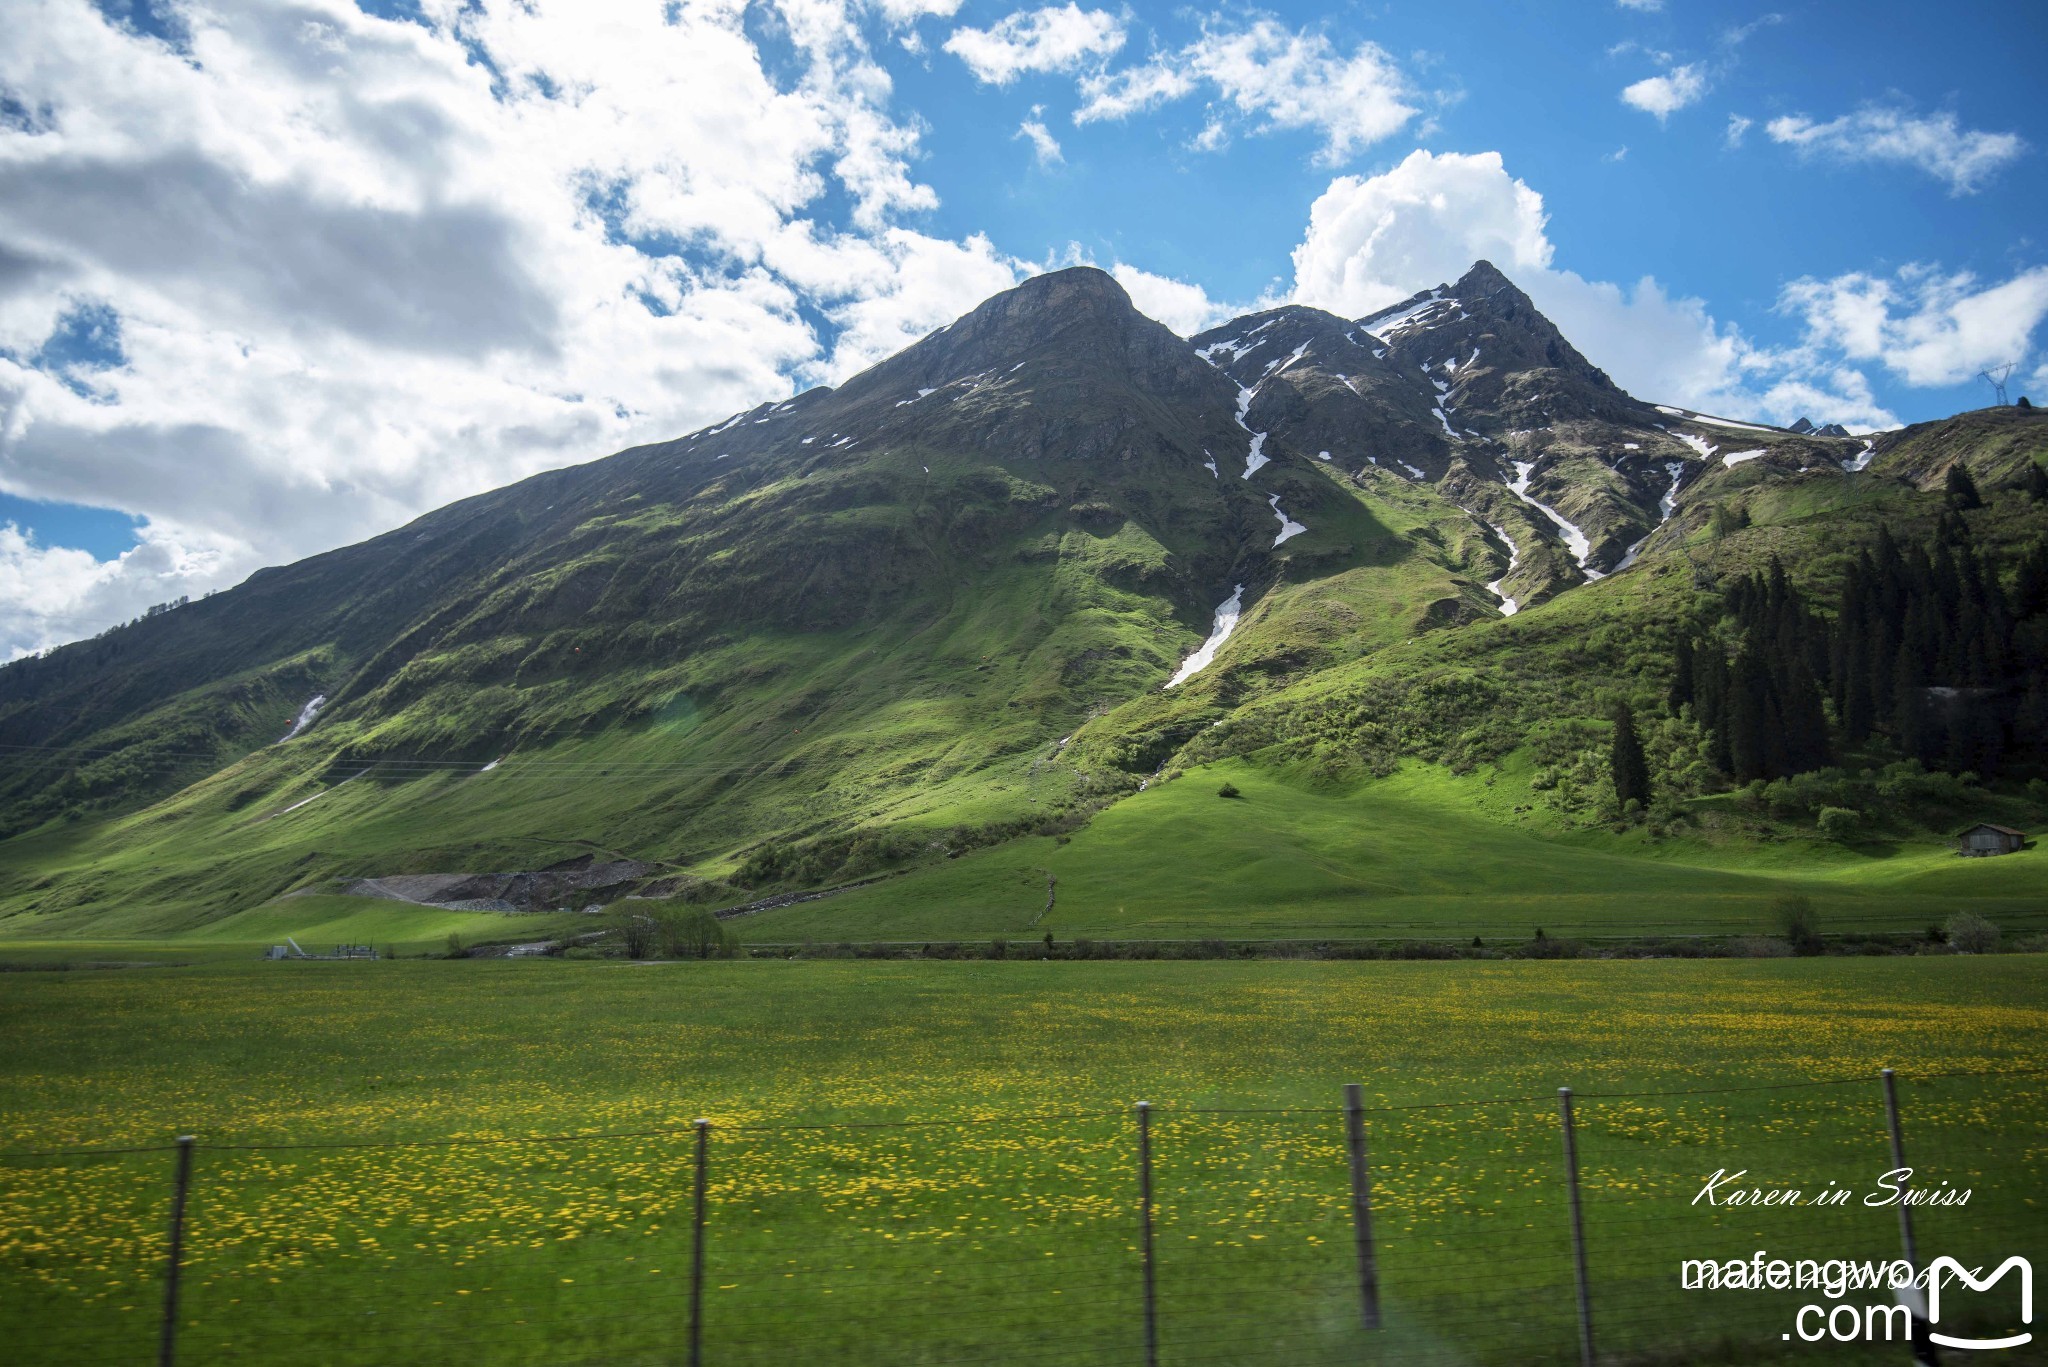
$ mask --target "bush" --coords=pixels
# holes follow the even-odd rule
[[[659,947],[664,958],[733,958],[739,949],[738,935],[706,907],[659,906],[653,913]]]
[[[2002,934],[1996,925],[1972,913],[1964,912],[1951,917],[1945,927],[1948,944],[1958,953],[1983,954],[1997,952]]]
[[[445,957],[449,959],[464,959],[471,956],[471,952],[458,933],[449,933],[446,942]]]
[[[643,911],[631,909],[622,903],[612,910],[612,928],[616,934],[626,957],[637,960],[652,957],[655,944],[655,927],[652,918]]]
[[[1809,898],[1801,894],[1781,898],[1774,904],[1774,917],[1781,936],[1799,955],[1810,955],[1821,953],[1823,948],[1819,928],[1819,918]]]
[[[1008,941],[999,937],[990,941],[985,954],[986,959],[997,960],[1006,959],[1008,952]]]
[[[1219,797],[1230,799],[1237,799],[1241,797],[1240,791],[1231,783],[1224,782],[1217,791]]]
[[[1822,836],[1834,842],[1845,844],[1853,843],[1860,832],[1863,824],[1861,812],[1851,808],[1824,806],[1820,809],[1817,819],[1817,827]]]

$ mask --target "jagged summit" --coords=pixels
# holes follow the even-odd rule
[[[1475,419],[1474,430],[1489,434],[1487,418],[1507,428],[1527,428],[1562,419],[1593,418],[1615,422],[1643,421],[1646,410],[1578,351],[1522,290],[1489,261],[1479,260],[1455,283],[1442,284],[1359,320],[1360,325],[1386,342],[1394,355],[1451,384],[1453,402]]]

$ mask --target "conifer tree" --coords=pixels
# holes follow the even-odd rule
[[[1967,468],[1959,462],[1950,467],[1947,475],[1945,493],[1950,507],[1959,511],[1965,511],[1983,507],[1982,500],[1976,485]]]
[[[1669,709],[1675,715],[1686,705],[1695,702],[1695,653],[1691,635],[1681,634],[1676,644],[1674,678],[1668,694]]]
[[[1617,806],[1625,809],[1631,800],[1646,807],[1651,797],[1650,780],[1646,758],[1637,733],[1631,708],[1624,699],[1615,703],[1610,758],[1610,765]]]

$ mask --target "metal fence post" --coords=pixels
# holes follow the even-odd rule
[[[177,1136],[177,1161],[169,1229],[169,1246],[158,1360],[160,1367],[173,1367],[175,1358],[185,1218],[191,1175],[195,1137],[190,1135]]]
[[[1356,1253],[1360,1283],[1361,1310],[1364,1327],[1372,1331],[1381,1327],[1375,1251],[1371,1222],[1371,1182],[1367,1156],[1363,1117],[1363,1093],[1361,1084],[1345,1084],[1346,1139],[1348,1152]]]
[[[1152,1183],[1149,1120],[1150,1104],[1141,1100],[1136,1105],[1138,1134],[1141,1220],[1141,1257],[1143,1280],[1143,1305],[1146,1367],[1156,1367],[1158,1358],[1157,1345],[1156,1297],[1152,1218]]]
[[[1593,1367],[1595,1354],[1575,1133],[1572,1094],[1570,1087],[1560,1087],[1559,1094],[1564,1152],[1568,1184],[1580,1339],[1580,1355],[1582,1367]]]
[[[1881,1070],[1881,1075],[1886,1108],[1892,1162],[1894,1169],[1905,1168],[1901,1124],[1896,1091],[1894,1070],[1888,1067]],[[1916,1273],[1920,1270],[1911,1218],[1911,1206],[1900,1200],[1897,1205],[1904,1257]]]
[[[702,1308],[705,1253],[705,1207],[706,1199],[709,1120],[700,1118],[694,1121],[695,1145],[692,1252],[690,1303],[689,1348],[689,1367],[701,1367],[703,1317]]]
[[[1894,1070],[1888,1067],[1881,1070],[1893,1170],[1905,1168],[1901,1122],[1897,1099]],[[1931,1336],[1931,1325],[1926,1316],[1926,1300],[1907,1299],[1905,1303],[1912,1318],[1912,1336],[1913,1358],[1916,1363],[1932,1363],[1938,1360]],[[1901,1200],[1897,1205],[1904,1258],[1917,1280],[1920,1268],[1909,1205]]]

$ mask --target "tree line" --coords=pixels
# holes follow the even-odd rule
[[[1712,764],[1737,782],[1783,778],[1833,765],[1841,752],[1865,750],[1880,739],[1898,754],[1937,769],[1989,779],[2015,764],[2036,768],[2048,760],[2048,539],[2040,537],[2003,568],[1973,544],[1959,509],[1975,506],[1965,474],[1929,544],[1902,546],[1887,525],[1846,565],[1832,618],[1814,611],[1774,557],[1766,569],[1726,585],[1718,618],[1678,636],[1668,701],[1674,713],[1688,706],[1708,738]]]

